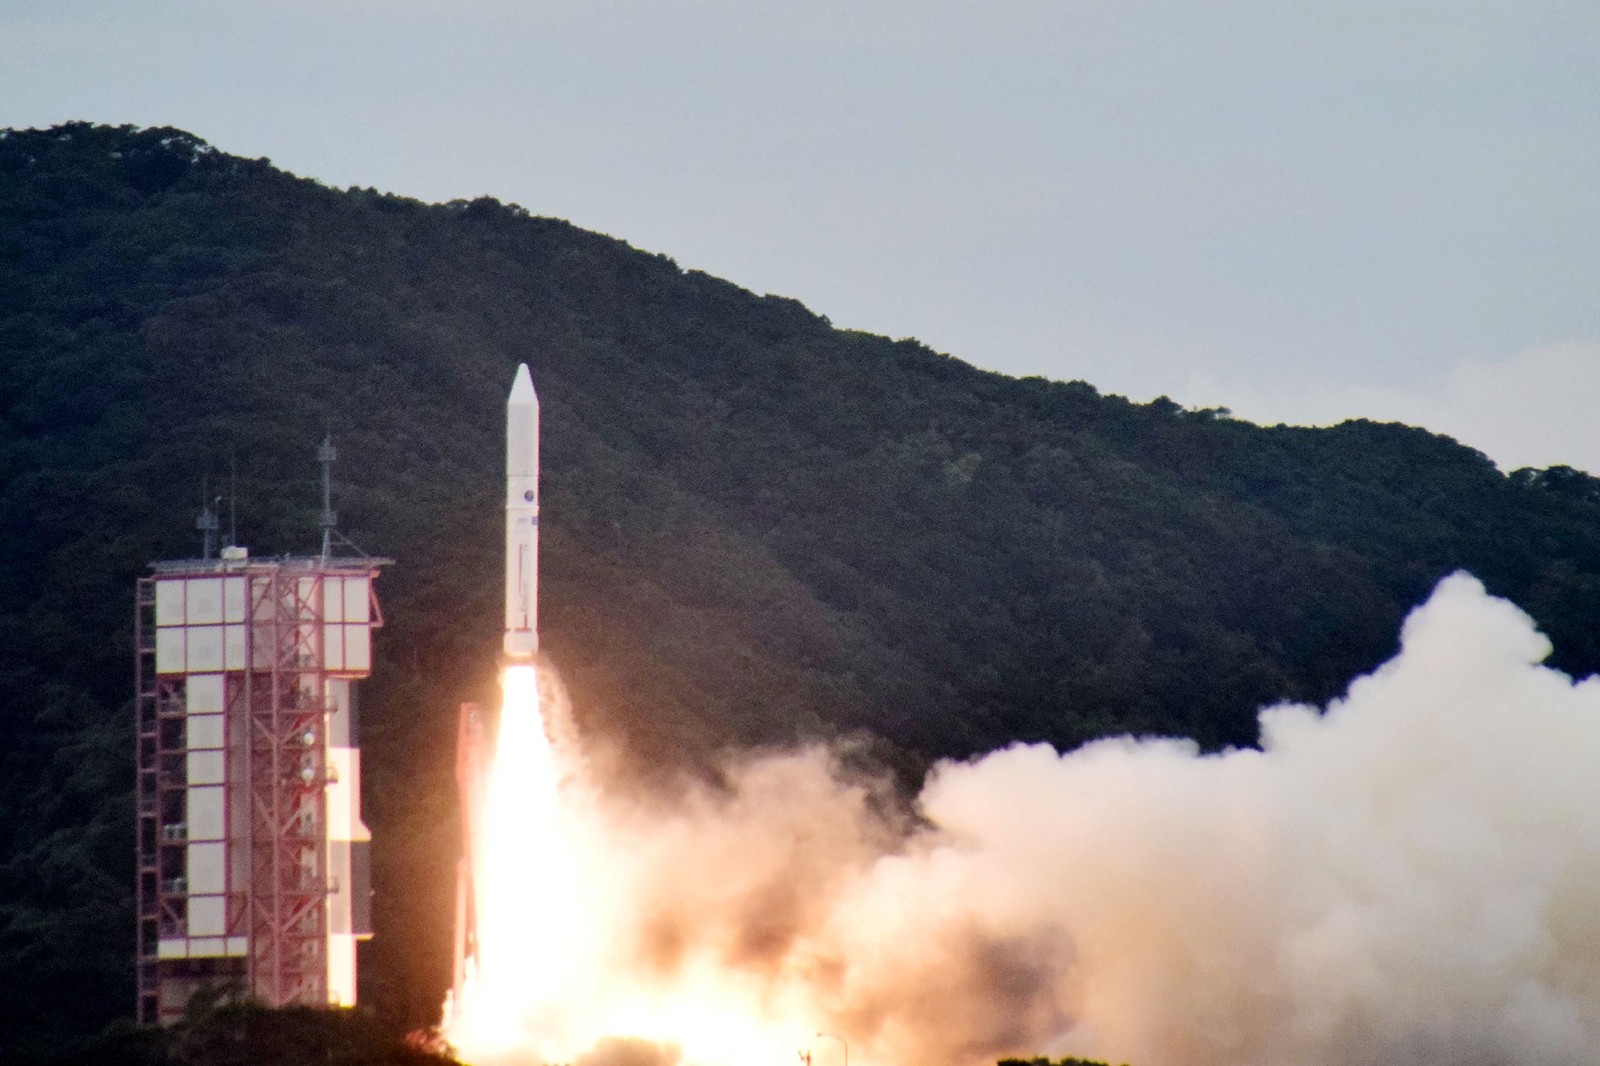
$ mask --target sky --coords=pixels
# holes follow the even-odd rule
[[[75,120],[184,128],[227,152],[259,158],[335,186],[370,186],[431,201],[487,195],[609,234],[757,291],[795,297],[840,326],[905,337],[1002,373],[1087,381],[1106,392],[1228,408],[1251,421],[1324,424],[1355,416],[1420,423],[1484,450],[1504,468],[1565,463],[1600,473],[1600,432],[1591,413],[1600,388],[1600,11],[1594,0],[410,0],[0,0],[0,126],[31,127]]]

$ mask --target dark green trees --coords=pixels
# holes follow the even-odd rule
[[[400,561],[379,583],[388,623],[363,701],[367,815],[375,833],[378,938],[364,957],[365,998],[412,1024],[432,1019],[445,979],[454,831],[451,738],[456,704],[492,695],[498,624],[500,413],[515,363],[531,363],[544,407],[544,641],[571,690],[579,730],[630,787],[714,767],[725,748],[863,731],[909,781],[931,758],[972,754],[1020,738],[1067,746],[1115,731],[1188,734],[1210,747],[1254,742],[1257,706],[1283,698],[1324,701],[1393,651],[1399,619],[1444,574],[1463,566],[1530,610],[1554,640],[1556,664],[1578,674],[1600,669],[1600,491],[1579,471],[1499,472],[1482,454],[1417,428],[1356,422],[1331,429],[1264,428],[1166,402],[1138,405],[1079,383],[1005,379],[909,342],[838,330],[790,299],[756,295],[615,240],[488,200],[432,206],[368,190],[336,191],[212,149],[185,132],[73,125],[0,136],[0,695],[0,1052],[28,1036],[94,1028],[130,1007],[131,743],[126,736],[133,582],[150,560],[195,552],[194,513],[236,462],[240,537],[257,553],[306,550],[316,538],[315,444],[329,428],[339,443],[338,507],[355,542]]]

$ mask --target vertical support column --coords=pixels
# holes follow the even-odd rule
[[[252,593],[254,641],[270,658],[267,670],[255,672],[251,702],[252,910],[252,988],[258,998],[271,1005],[327,1003],[325,827],[326,823],[325,692],[322,648],[321,573],[284,566],[259,579]]]
[[[160,897],[158,862],[159,847],[157,759],[157,711],[155,655],[155,583],[153,578],[142,578],[136,586],[135,628],[136,800],[136,1019],[142,1024],[156,1024],[160,1013],[158,948]]]

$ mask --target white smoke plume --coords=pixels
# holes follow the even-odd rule
[[[1524,614],[1458,573],[1406,621],[1400,653],[1326,709],[1283,705],[1261,713],[1261,749],[1202,756],[1188,741],[1109,739],[1069,753],[1023,745],[935,769],[910,820],[895,816],[884,785],[852,779],[824,749],[752,759],[734,771],[730,790],[694,792],[669,811],[589,806],[581,813],[597,933],[582,974],[571,974],[562,1001],[538,1012],[566,1027],[557,1043],[587,1062],[670,1063],[677,1050],[603,1038],[661,1034],[647,1025],[617,1026],[653,1001],[670,1015],[690,1002],[719,1003],[718,1027],[733,1013],[809,1039],[818,1031],[842,1035],[857,1066],[975,1066],[1003,1055],[1070,1054],[1143,1066],[1572,1065],[1594,1061],[1600,1044],[1600,686],[1538,666],[1550,649]],[[793,1063],[793,1047],[778,1047],[767,1061]]]

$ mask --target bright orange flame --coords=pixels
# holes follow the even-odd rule
[[[578,902],[575,895],[571,841],[560,798],[556,764],[543,721],[536,668],[518,665],[507,668],[502,678],[503,701],[485,795],[483,837],[479,844],[475,874],[478,950],[460,1003],[451,1005],[446,1036],[467,1055],[490,1056],[521,1048],[538,1049],[537,1034],[529,1031],[529,1005],[551,1003],[565,974],[573,970]]]
[[[628,955],[607,940],[627,893],[618,886],[600,822],[563,789],[563,768],[544,725],[538,673],[533,666],[511,666],[502,675],[503,703],[484,797],[482,839],[476,842],[477,958],[470,960],[460,1001],[446,1004],[443,1033],[464,1061],[476,1064],[571,1062],[606,1037],[639,1039],[677,1049],[682,1061],[696,1066],[790,1064],[812,1035],[804,1024],[774,1024],[774,1006],[736,976],[709,965],[686,968],[665,987],[612,960]]]

